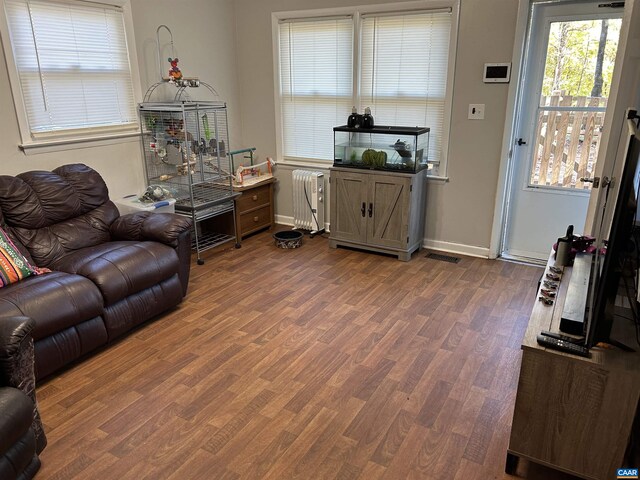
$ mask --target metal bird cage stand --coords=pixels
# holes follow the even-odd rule
[[[171,102],[155,102],[151,100],[161,82],[153,86],[147,91],[144,102],[139,105],[139,114],[147,185],[160,187],[176,199],[175,207],[176,213],[191,217],[194,225],[193,244],[198,264],[203,264],[201,252],[228,242],[235,242],[236,248],[240,246],[234,221],[207,222],[207,228],[203,228],[203,221],[229,213],[231,219],[235,219],[235,205],[234,198],[238,196],[232,189],[232,167],[228,149],[228,135],[227,108],[223,101],[193,101],[185,91],[189,88],[203,86],[217,97],[214,89],[203,82],[198,81],[192,84],[186,82],[176,85],[178,91]],[[210,223],[227,224],[223,232],[219,228],[209,229]]]

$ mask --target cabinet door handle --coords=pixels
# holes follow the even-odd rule
[[[253,201],[257,201],[258,197],[257,195],[253,195],[252,198]]]
[[[366,208],[366,204],[367,203],[363,202],[362,201],[361,212],[362,217],[365,217]]]
[[[369,203],[369,208],[368,210],[369,218],[371,218],[373,213],[373,203]]]
[[[253,217],[253,221],[256,222],[260,221],[259,220],[259,218],[260,217],[257,216]]]

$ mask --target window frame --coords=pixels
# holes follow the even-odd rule
[[[62,132],[44,132],[34,136],[30,129],[19,73],[13,53],[13,48],[11,44],[8,21],[5,10],[5,0],[0,0],[0,31],[7,67],[11,91],[21,139],[19,146],[26,154],[65,150],[90,146],[106,145],[120,143],[125,139],[137,140],[140,134],[140,129],[138,121],[130,126],[112,126],[98,127]],[[111,0],[107,1],[97,0],[88,1],[78,0],[57,0],[62,3],[77,4],[95,4],[122,8],[130,71],[132,80],[135,109],[142,98],[141,80],[139,71],[130,0]]]
[[[455,65],[457,57],[457,43],[459,28],[459,20],[460,0],[420,0],[400,3],[374,5],[276,12],[272,12],[272,38],[276,140],[276,153],[280,164],[294,166],[328,168],[334,165],[331,161],[316,159],[284,157],[284,134],[282,122],[282,107],[280,97],[280,61],[279,24],[281,20],[309,19],[343,15],[351,15],[354,23],[353,54],[353,103],[360,112],[363,107],[360,102],[361,22],[361,16],[365,14],[405,13],[410,14],[415,12],[451,8],[451,33],[449,48],[449,59],[447,69],[447,79],[442,136],[442,157],[439,164],[439,176],[427,175],[430,180],[448,181],[448,153],[449,149],[452,109],[453,88],[455,77]]]

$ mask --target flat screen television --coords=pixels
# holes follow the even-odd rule
[[[640,133],[635,112],[631,112],[627,121],[628,130],[622,134],[628,136],[624,164],[619,182],[610,189],[609,196],[617,190],[615,198],[608,198],[604,209],[613,208],[611,225],[607,236],[606,225],[601,226],[602,231],[597,237],[600,245],[600,239],[607,239],[605,254],[598,249],[594,259],[588,298],[587,320],[584,325],[585,344],[589,349],[599,342],[605,342],[627,348],[636,343],[634,338],[613,338],[612,329],[617,318],[622,317],[625,321],[636,323],[636,333],[638,320],[637,285],[640,251],[635,239],[638,229],[638,205],[640,190]]]

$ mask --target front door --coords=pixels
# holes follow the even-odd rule
[[[533,4],[518,111],[516,133],[513,149],[513,169],[510,180],[511,187],[503,236],[502,256],[539,261],[547,260],[552,245],[557,238],[564,235],[568,225],[573,225],[579,234],[584,227],[595,164],[598,152],[621,24],[622,8],[612,8],[601,3],[583,1]]]

